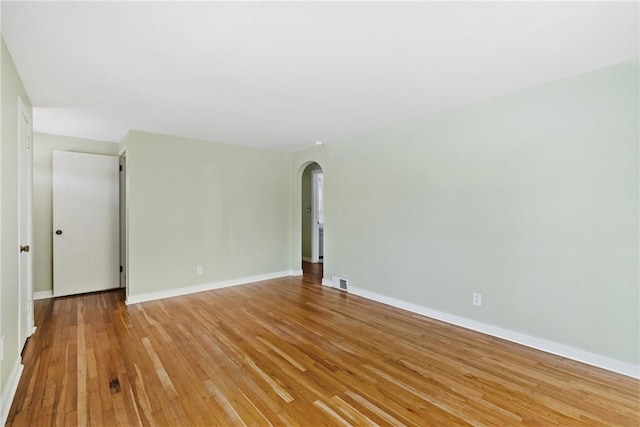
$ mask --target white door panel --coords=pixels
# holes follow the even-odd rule
[[[115,156],[53,151],[53,239],[54,295],[58,296],[97,291],[119,287],[119,158]]]
[[[28,110],[20,100],[18,107],[19,115],[18,144],[18,220],[19,246],[14,249],[20,251],[19,262],[19,349],[22,350],[28,337],[33,333],[34,328],[32,306],[32,254],[31,250],[33,246],[32,241],[32,163],[31,120]]]

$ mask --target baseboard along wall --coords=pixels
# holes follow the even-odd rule
[[[627,376],[640,379],[640,366],[572,347],[507,329],[487,324],[425,307],[383,295],[361,288],[350,286],[346,292],[371,300],[428,317],[437,320],[499,338],[542,351],[560,356]],[[322,285],[340,290],[332,280],[323,278]]]
[[[43,291],[35,292],[33,294],[33,300],[39,300],[44,299],[53,298],[53,291],[51,290],[47,291]]]
[[[261,281],[291,276],[298,276],[302,275],[302,270],[289,270],[285,271],[264,274],[260,275],[222,281],[192,286],[136,295],[129,295],[126,300],[127,305],[190,294],[195,293],[239,285],[248,284]]]
[[[15,361],[4,389],[1,395],[1,402],[0,425],[5,426],[9,412],[17,390],[18,386],[24,367],[21,363],[21,357],[19,356]]]

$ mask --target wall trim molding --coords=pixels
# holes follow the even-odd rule
[[[212,290],[228,287],[247,284],[267,280],[291,276],[302,275],[302,270],[287,270],[278,272],[227,280],[180,288],[171,289],[155,292],[147,293],[136,295],[128,295],[125,302],[127,305],[173,297],[185,295]]]
[[[54,297],[53,292],[53,290],[50,290],[46,291],[42,291],[34,292],[33,295],[33,300],[37,300],[53,298]]]
[[[311,257],[302,256],[302,261],[309,262],[309,263],[313,263],[313,261]]]
[[[21,357],[18,356],[13,366],[7,382],[1,396],[2,404],[0,420],[0,425],[6,425],[8,415],[15,396],[24,367],[21,363]]]
[[[324,286],[333,287],[333,283],[332,280],[324,278],[322,278],[322,280],[321,284]]]
[[[580,362],[634,378],[640,378],[640,366],[562,344],[473,320],[432,309],[383,295],[364,289],[350,286],[348,292],[352,294],[441,321],[468,329],[503,339],[532,348]],[[332,286],[332,282],[323,280],[322,284],[326,286]]]

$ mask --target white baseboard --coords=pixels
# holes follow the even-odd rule
[[[302,260],[306,262],[313,263],[313,262],[312,258],[303,256],[302,259]]]
[[[284,277],[302,275],[302,270],[289,270],[284,271],[253,276],[210,283],[193,286],[172,289],[136,295],[128,295],[126,301],[127,305],[156,300],[185,295],[211,290],[240,285]]]
[[[324,286],[332,287],[333,285],[333,281],[328,279],[322,278],[322,280],[321,284]]]
[[[11,370],[7,383],[2,391],[1,398],[2,404],[0,418],[0,425],[4,426],[6,424],[7,418],[13,402],[24,367],[21,363],[21,358],[19,355]]]
[[[487,324],[425,307],[382,295],[360,288],[350,286],[348,292],[362,297],[448,323],[517,343],[522,345],[584,363],[635,378],[640,378],[640,366],[618,360],[544,339]],[[332,286],[332,282],[324,279],[322,285]]]
[[[53,291],[51,290],[47,291],[43,291],[35,292],[33,294],[33,299],[35,300],[39,300],[44,299],[53,298]]]

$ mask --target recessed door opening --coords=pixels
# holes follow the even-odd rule
[[[312,276],[320,282],[322,279],[323,264],[325,254],[324,235],[325,228],[324,215],[324,175],[321,167],[318,163],[312,162],[304,170],[302,176],[302,228],[301,232],[302,240],[302,249],[303,271],[306,274]]]

